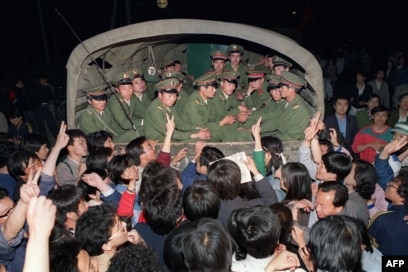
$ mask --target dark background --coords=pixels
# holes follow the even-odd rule
[[[102,32],[128,24],[158,19],[179,18],[190,18],[216,20],[249,24],[274,30],[283,28],[286,33],[294,33],[301,38],[300,43],[306,48],[320,49],[335,48],[339,45],[357,49],[364,46],[379,64],[395,49],[404,52],[407,44],[408,1],[400,0],[377,1],[341,0],[265,0],[237,1],[168,0],[168,6],[164,9],[157,8],[156,0],[117,0],[116,10],[114,6],[115,0],[6,0],[1,0],[0,7],[0,84],[4,89],[17,74],[29,79],[41,72],[46,72],[53,84],[62,84],[65,79],[65,65],[71,52],[78,44],[78,40],[55,10],[56,7],[72,27],[80,39],[84,40]],[[313,18],[302,31],[298,30],[308,4],[310,4]]]

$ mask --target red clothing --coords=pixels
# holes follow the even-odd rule
[[[377,151],[374,149],[369,147],[361,152],[358,152],[358,146],[376,142],[383,144],[387,144],[392,140],[393,136],[391,132],[391,127],[387,126],[382,133],[378,133],[373,130],[371,125],[359,130],[354,139],[352,146],[351,146],[354,153],[359,154],[360,159],[373,164],[376,154],[377,156]]]

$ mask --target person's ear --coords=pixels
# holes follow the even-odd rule
[[[102,249],[105,251],[108,251],[112,249],[112,246],[109,240],[108,242],[107,242],[102,245]]]

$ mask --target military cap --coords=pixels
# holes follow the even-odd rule
[[[254,79],[263,78],[265,76],[265,72],[261,71],[251,70],[253,71],[249,71],[247,72],[249,80],[250,79]]]
[[[225,53],[218,50],[212,53],[211,58],[213,60],[222,60],[226,61],[228,58],[228,57]]]
[[[282,84],[287,85],[296,89],[306,86],[307,82],[304,78],[301,77],[296,74],[290,72],[284,71],[282,71],[280,80],[280,84]]]
[[[170,58],[167,58],[163,60],[162,68],[166,68],[170,66],[175,66],[174,60]]]
[[[194,81],[194,85],[198,86],[202,86],[217,85],[217,75],[214,73],[210,73],[212,74],[206,74],[198,78]]]
[[[230,82],[237,82],[237,81],[240,76],[237,72],[231,71],[227,72],[224,72],[219,75],[218,76],[218,80],[226,80]]]
[[[131,71],[128,71],[117,74],[113,83],[117,86],[120,85],[131,85],[134,78],[134,75],[133,70],[129,70]]]
[[[177,79],[182,82],[185,78],[185,76],[179,72],[175,71],[170,71],[168,72],[164,72],[162,75],[162,79],[176,78]]]
[[[174,78],[168,78],[157,83],[156,86],[157,91],[160,92],[171,93],[178,94],[177,87],[180,83],[180,82],[178,79]]]
[[[106,86],[105,84],[100,84],[95,86],[94,86],[84,90],[81,92],[85,93],[88,98],[98,100],[105,100],[107,99]]]
[[[266,78],[268,82],[268,86],[267,89],[268,91],[273,90],[279,87],[280,79],[281,78],[280,76],[272,75],[267,75]]]
[[[242,56],[244,52],[244,50],[243,46],[235,44],[230,44],[227,48],[227,54],[230,55],[232,53],[240,53]]]
[[[275,55],[272,57],[273,67],[280,66],[284,66],[290,68],[294,65],[293,64],[281,57],[276,55]]]
[[[133,79],[136,78],[143,78],[143,73],[142,69],[139,68],[135,68],[132,70],[133,74]]]

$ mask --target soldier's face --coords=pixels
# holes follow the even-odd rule
[[[141,78],[136,78],[132,81],[133,89],[134,93],[139,94],[145,91],[147,87],[146,84],[146,82]]]
[[[260,78],[249,82],[250,87],[254,88],[252,89],[257,89],[261,88],[262,84],[264,80],[263,78]]]
[[[205,98],[212,98],[214,97],[216,92],[216,88],[213,86],[209,86],[207,87],[203,86],[200,88],[203,88],[203,93]]]
[[[106,107],[106,105],[107,101],[105,100],[100,101],[100,100],[99,100],[92,99],[88,100],[88,103],[94,108],[98,111],[103,111]]]
[[[271,89],[270,93],[272,97],[273,100],[276,101],[280,101],[282,98],[282,96],[279,90],[281,88],[277,88],[272,90]]]
[[[225,65],[225,61],[223,60],[214,60],[212,61],[214,72],[215,70],[216,74],[219,74],[223,72]]]
[[[117,90],[119,94],[122,98],[126,100],[130,100],[133,93],[133,86],[131,85],[119,85],[119,87],[117,87]]]
[[[221,87],[224,93],[229,96],[232,95],[235,90],[236,86],[235,83],[230,82],[226,80],[222,80],[221,83]]]
[[[230,59],[231,64],[236,65],[238,65],[241,59],[241,54],[239,53],[231,53],[229,57]]]
[[[161,92],[160,91],[158,95],[162,104],[168,107],[172,107],[175,103],[177,99],[177,94]]]
[[[275,66],[273,69],[275,75],[280,76],[282,71],[286,71],[290,70],[286,67],[282,65],[278,65],[280,66]]]

